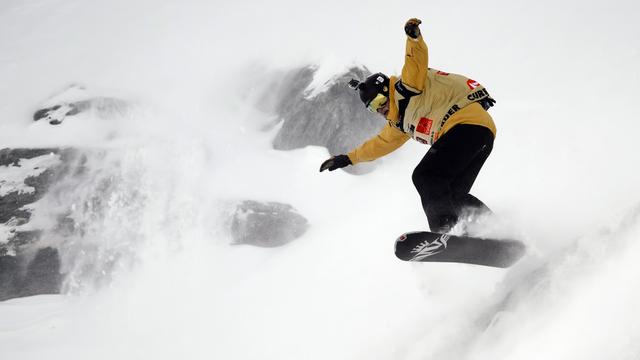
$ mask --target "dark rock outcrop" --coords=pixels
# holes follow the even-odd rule
[[[0,197],[0,223],[5,228],[4,235],[0,240],[0,300],[16,297],[40,294],[49,294],[59,292],[61,280],[59,255],[57,249],[49,247],[40,247],[38,244],[42,236],[42,231],[35,229],[24,230],[19,227],[29,222],[32,215],[28,206],[43,198],[51,186],[69,173],[69,163],[75,152],[71,149],[1,149],[0,154],[0,170],[23,172],[24,176],[21,181],[14,179],[15,184],[8,184],[0,173],[0,180],[5,189]],[[47,159],[55,158],[59,161],[45,161],[45,165],[37,164],[25,165],[25,161],[41,157]],[[18,188],[13,190],[12,185],[24,186],[28,191]]]
[[[245,244],[263,247],[276,247],[288,243],[304,234],[309,226],[307,219],[298,213],[291,205],[275,202],[262,203],[255,201],[247,200],[238,204],[233,215],[231,225],[231,233],[235,244]]]
[[[52,125],[59,125],[68,117],[91,111],[96,116],[100,118],[107,119],[123,116],[130,110],[131,106],[127,101],[113,97],[97,96],[99,95],[88,91],[87,87],[76,83],[72,83],[61,90],[42,103],[39,109],[34,112],[33,117],[34,121],[42,120],[47,121]]]
[[[76,155],[72,149],[1,149],[0,154],[0,168],[24,168],[25,177],[22,181],[22,185],[29,187],[32,191],[10,190],[0,197],[0,223],[8,227],[10,233],[7,239],[0,238],[0,255],[15,254],[20,246],[37,241],[40,235],[38,231],[21,231],[16,228],[30,221],[31,213],[24,207],[41,199],[46,193],[50,186],[68,173],[70,159]],[[30,169],[25,168],[20,161],[38,158],[39,157],[56,157],[60,160],[45,169],[41,169],[36,165]],[[39,170],[38,175],[28,175],[30,171]],[[0,181],[3,181],[2,174],[0,174]]]
[[[53,148],[39,148],[35,149],[29,148],[16,148],[12,149],[6,148],[0,150],[0,166],[19,166],[21,160],[26,159],[31,159],[36,157],[58,152],[60,150]]]
[[[34,257],[28,264],[25,275],[22,281],[21,296],[28,296],[40,294],[54,294],[59,293],[62,279],[62,275],[60,272],[61,265],[58,250],[50,247],[46,247],[38,250]]]
[[[18,259],[14,256],[8,256],[0,256],[0,301],[18,296],[20,288],[20,267]]]
[[[376,134],[387,123],[381,116],[367,111],[358,96],[357,92],[347,86],[348,81],[353,78],[363,80],[371,73],[365,68],[352,68],[344,74],[339,74],[330,81],[325,91],[309,96],[308,89],[316,73],[316,69],[309,66],[278,76],[278,80],[269,86],[268,96],[274,98],[270,102],[275,104],[272,110],[276,114],[278,122],[282,121],[282,126],[273,141],[273,148],[280,150],[288,150],[306,147],[310,145],[326,147],[331,155],[345,154]],[[355,167],[348,167],[344,170],[357,174],[369,171],[373,164],[361,164]]]
[[[0,256],[0,301],[12,298],[44,294],[55,294],[59,293],[62,280],[60,261],[58,250],[50,247],[45,247],[38,250],[33,257],[29,261],[25,261],[24,255],[14,256]],[[26,262],[26,268],[21,264]]]
[[[60,125],[67,117],[90,111],[95,111],[96,115],[102,118],[111,118],[117,116],[122,116],[129,110],[129,106],[125,101],[115,98],[99,97],[85,100],[70,102],[62,102],[52,106],[42,108],[36,111],[33,115],[33,120],[36,121],[42,120],[47,121],[52,125]]]

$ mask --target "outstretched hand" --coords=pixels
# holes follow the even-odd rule
[[[421,33],[420,32],[419,26],[422,22],[419,19],[415,18],[410,18],[406,23],[404,28],[405,30],[406,35],[414,39],[415,39],[419,37]]]
[[[351,161],[347,155],[337,155],[323,162],[320,168],[320,172],[326,170],[333,171],[337,169],[345,167],[352,164]]]

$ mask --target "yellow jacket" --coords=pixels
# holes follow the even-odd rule
[[[431,145],[457,124],[471,124],[487,127],[496,135],[496,128],[492,118],[478,102],[490,97],[487,90],[477,82],[461,75],[448,73],[428,68],[428,49],[421,35],[417,39],[407,37],[405,61],[400,78],[394,76],[390,77],[389,92],[390,109],[387,115],[387,124],[377,135],[347,154],[353,164],[374,160],[390,153],[400,147],[411,137],[422,143]]]

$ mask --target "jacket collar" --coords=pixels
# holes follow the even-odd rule
[[[395,98],[395,84],[398,79],[396,76],[391,76],[389,83],[389,111],[387,115],[387,120],[397,122],[398,120],[399,110],[396,103]]]

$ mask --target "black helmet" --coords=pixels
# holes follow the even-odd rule
[[[389,78],[385,74],[381,73],[378,73],[371,75],[363,82],[359,82],[356,80],[351,80],[348,85],[354,89],[359,90],[359,96],[362,102],[367,106],[378,94],[382,94],[386,97],[390,96],[389,95]]]

